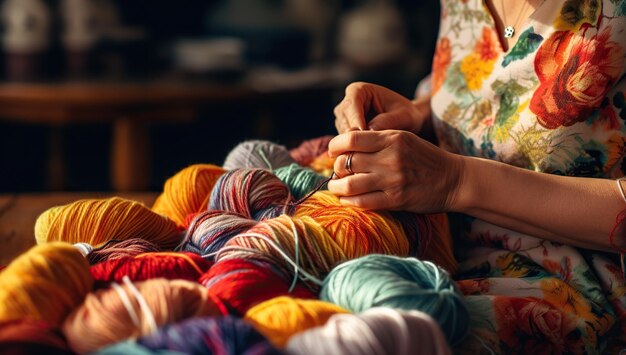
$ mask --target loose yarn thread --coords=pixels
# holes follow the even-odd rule
[[[318,174],[311,169],[297,165],[296,163],[274,170],[274,174],[284,183],[288,186],[291,193],[296,199],[300,199],[304,197],[313,190],[325,189],[327,188],[326,177]]]

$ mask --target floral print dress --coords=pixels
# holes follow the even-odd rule
[[[441,146],[453,152],[496,160],[540,172],[573,176],[616,178],[626,175],[626,128],[626,0],[544,0],[519,30],[520,36],[507,52],[502,49],[493,17],[483,0],[442,0],[441,24],[430,84],[434,125]],[[618,353],[626,338],[626,284],[618,255],[583,250],[503,229],[482,221],[463,216],[455,216],[460,228],[455,236],[459,243],[471,244],[472,248],[461,247],[456,250],[470,250],[459,256],[461,263],[457,279],[472,314],[472,332],[455,350],[460,353],[529,353],[540,354],[563,353]]]

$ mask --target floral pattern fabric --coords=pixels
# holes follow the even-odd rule
[[[441,147],[453,152],[496,160],[540,172],[572,176],[619,178],[626,173],[626,0],[544,0],[519,30],[520,36],[507,52],[502,49],[493,17],[483,0],[442,0],[441,24],[430,81],[434,125]],[[530,353],[541,354],[564,353],[618,353],[626,339],[626,284],[618,255],[583,250],[507,230],[466,216],[457,216],[459,243],[467,244],[456,249],[465,251],[456,277],[472,314],[472,333],[455,350],[460,353]]]

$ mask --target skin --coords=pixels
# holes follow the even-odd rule
[[[584,248],[613,251],[617,248],[626,249],[626,222],[616,231],[613,247],[608,237],[616,223],[616,217],[626,206],[614,180],[557,176],[514,167],[503,163],[472,157],[463,156],[444,151],[421,137],[431,126],[430,98],[421,98],[411,101],[383,87],[366,83],[353,83],[346,88],[345,98],[335,109],[335,123],[339,134],[329,143],[329,155],[336,159],[334,167],[337,177],[328,183],[329,190],[340,197],[341,203],[369,209],[404,210],[418,213],[451,212],[464,213],[502,227],[549,240]],[[345,166],[348,152],[354,152],[352,164],[353,176],[346,171]],[[374,115],[368,123],[365,117]]]

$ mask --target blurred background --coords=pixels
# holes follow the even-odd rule
[[[83,191],[129,191],[160,190],[166,178],[191,163],[210,163],[221,165],[227,153],[238,143],[248,139],[267,139],[293,148],[303,140],[335,133],[332,109],[341,100],[345,86],[356,79],[377,83],[411,97],[418,82],[429,72],[439,17],[439,1],[387,0],[0,0],[0,192]]]

